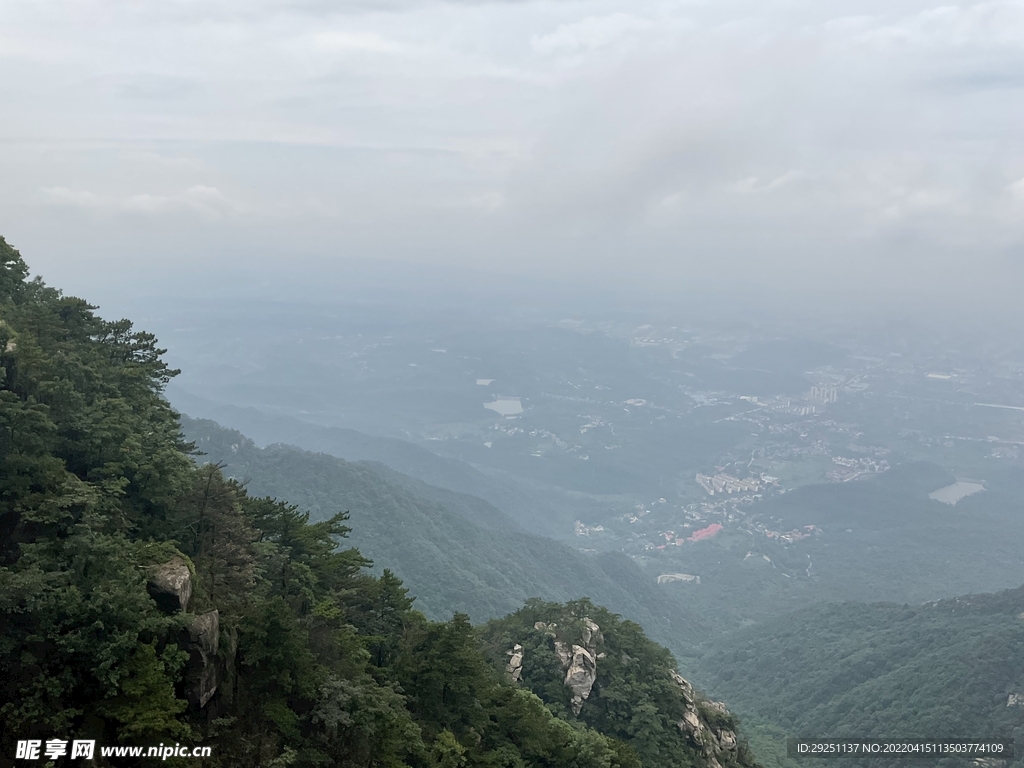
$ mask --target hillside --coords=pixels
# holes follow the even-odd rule
[[[352,530],[336,501],[353,501],[362,521],[409,522],[397,538],[406,546],[419,542],[420,525],[439,535],[472,528],[480,539],[520,536],[480,503],[465,499],[450,510],[387,483],[369,467],[272,448],[251,463],[285,471],[297,496],[302,485],[322,490],[315,517],[286,502],[255,495],[211,463],[198,464],[162,391],[172,376],[154,337],[122,321],[106,322],[85,302],[30,279],[21,256],[0,237],[0,627],[0,687],[0,766],[13,765],[18,741],[25,760],[68,763],[70,740],[94,741],[93,765],[126,764],[107,749],[175,744],[175,755],[132,756],[131,765],[194,765],[193,748],[202,747],[204,765],[311,768],[328,765],[399,768],[486,766],[569,768],[754,768],[753,758],[743,749],[707,750],[697,735],[712,731],[724,713],[696,712],[696,726],[673,722],[679,698],[658,697],[671,656],[630,624],[635,643],[661,662],[638,670],[631,689],[638,715],[665,725],[678,751],[640,756],[645,745],[620,729],[558,710],[490,664],[484,633],[463,613],[435,622],[413,608],[414,599],[396,576],[379,563],[371,576],[365,556],[343,542]],[[226,437],[244,457],[252,444],[211,429],[208,447]],[[611,628],[618,619],[595,607],[591,611]]]
[[[712,623],[714,637],[757,622],[766,622],[813,604],[886,600],[914,605],[966,593],[990,592],[1017,586],[1024,561],[1020,543],[1024,538],[1024,485],[1019,472],[990,470],[985,492],[963,499],[954,507],[929,498],[929,492],[954,480],[950,473],[933,464],[918,462],[894,466],[888,472],[847,483],[810,484],[749,506],[749,523],[727,527],[718,535],[693,546],[670,547],[641,555],[649,572],[699,574],[701,584],[679,583],[664,585],[667,597],[684,601],[687,608]],[[797,530],[799,539],[788,541],[778,534]],[[712,651],[717,640],[704,645]]]
[[[931,738],[943,735],[1024,739],[1024,587],[993,594],[967,596],[919,605],[841,603],[809,608],[722,638],[716,649],[699,662],[694,675],[713,694],[726,697],[740,714],[774,727],[777,734],[805,733],[820,736],[897,736]]]
[[[212,402],[176,391],[173,400],[216,416],[262,445],[280,441],[352,460],[366,459],[383,463],[399,472],[387,477],[400,485],[412,477],[424,482],[412,492],[450,506],[460,504],[453,495],[443,496],[442,487],[486,500],[532,532],[569,531],[572,518],[601,522],[607,530],[600,537],[574,538],[566,543],[626,552],[651,580],[662,574],[699,574],[700,582],[662,583],[650,608],[656,616],[670,609],[689,617],[679,638],[661,635],[649,618],[639,619],[681,658],[694,656],[692,637],[704,644],[716,635],[816,603],[876,600],[880,595],[897,602],[918,603],[967,592],[984,592],[1014,587],[1014,576],[1024,563],[1018,543],[1024,534],[1023,485],[1014,468],[986,468],[986,492],[963,499],[954,507],[929,498],[929,493],[955,480],[949,471],[927,461],[898,464],[887,472],[848,483],[816,483],[767,498],[743,510],[748,519],[728,524],[721,534],[695,545],[651,549],[649,539],[631,537],[634,526],[602,512],[599,505],[578,513],[566,505],[581,501],[556,492],[543,493],[528,484],[511,485],[508,479],[402,440],[368,436],[352,430],[318,426],[287,417]],[[817,534],[794,542],[766,536],[762,531],[784,532],[814,525]],[[670,517],[656,524],[656,529],[679,531]],[[636,573],[627,562],[620,562],[624,573]],[[576,595],[551,595],[549,599],[568,599]],[[609,532],[618,526],[619,542]],[[623,606],[625,615],[641,618]]]
[[[678,673],[671,653],[647,639],[640,627],[584,599],[563,605],[531,600],[519,611],[484,626],[483,636],[492,664],[519,685],[531,689],[553,711],[570,720],[577,720],[632,747],[645,765],[662,764],[684,766],[703,759],[724,766],[748,763],[752,758],[745,742],[737,738],[737,722],[721,703],[708,700]]]
[[[214,421],[240,431],[260,446],[281,443],[298,446],[307,450],[326,453],[351,461],[378,462],[405,476],[417,479],[429,485],[448,489],[485,500],[530,530],[545,535],[563,535],[584,506],[580,501],[563,494],[558,495],[525,486],[523,482],[505,477],[495,472],[488,474],[456,458],[442,456],[408,441],[366,434],[353,429],[322,426],[305,422],[289,416],[268,414],[255,409],[218,403],[172,386],[169,393],[172,404],[184,413]]]
[[[283,445],[259,448],[245,436],[209,421],[182,418],[185,435],[205,454],[201,460],[222,463],[225,474],[245,482],[250,493],[284,498],[310,511],[314,521],[342,511],[349,512],[353,528],[352,541],[366,556],[393,569],[417,596],[417,606],[433,618],[443,618],[460,611],[479,621],[513,612],[530,596],[558,602],[588,597],[643,624],[656,638],[675,644],[695,643],[707,628],[672,601],[626,556],[616,553],[587,556],[553,540],[527,533],[502,512],[483,500],[423,483],[376,463],[352,462]]]

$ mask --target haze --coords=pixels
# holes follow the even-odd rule
[[[804,768],[797,756],[830,755],[911,768],[911,756],[944,766],[963,756],[982,768],[1024,768],[1011,746],[1024,744],[1024,101],[1024,1],[862,0],[245,0],[1,0],[0,11],[0,663],[0,754],[64,761],[63,746],[95,745],[100,762],[155,744],[205,749],[205,766],[545,766],[553,768]]]
[[[0,179],[5,234],[51,282],[94,295],[119,274],[119,290],[170,275],[278,273],[313,263],[323,279],[340,278],[351,259],[391,264],[418,263],[595,286],[774,297],[784,303],[880,302],[886,306],[1010,310],[1024,280],[1023,3],[1007,1],[939,5],[925,2],[316,2],[5,2],[0,9],[0,90],[4,100]]]

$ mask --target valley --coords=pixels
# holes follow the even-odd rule
[[[238,298],[223,307],[191,303],[187,326],[155,301],[139,311],[168,338],[186,372],[167,390],[173,404],[190,415],[213,419],[266,445],[282,442],[352,460],[378,461],[435,486],[483,498],[527,531],[564,543],[584,556],[623,554],[660,590],[662,610],[698,614],[709,634],[690,633],[672,647],[680,655],[694,654],[715,633],[766,619],[810,602],[883,599],[911,603],[1016,586],[1024,557],[1013,543],[1024,538],[1020,480],[1024,434],[1023,412],[974,404],[1015,401],[1024,390],[1020,348],[981,348],[954,334],[929,340],[910,327],[882,335],[868,327],[768,328],[738,321],[699,324],[652,313],[646,318],[580,307],[572,319],[499,307],[486,318],[470,306],[440,314],[418,304],[297,305],[282,303],[251,310]],[[950,486],[977,490],[951,505],[930,496]]]

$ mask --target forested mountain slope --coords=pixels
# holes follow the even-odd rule
[[[520,482],[495,474],[486,474],[467,463],[454,458],[441,456],[413,443],[393,438],[368,435],[352,429],[314,425],[288,416],[268,414],[255,409],[217,403],[175,387],[170,399],[178,409],[193,416],[211,420],[238,430],[262,446],[278,443],[294,445],[310,451],[327,453],[350,461],[368,461],[379,462],[404,475],[434,486],[448,489],[485,500],[536,533],[553,536],[570,529],[578,510],[570,507],[572,503],[581,503],[563,495],[556,497],[534,488],[527,488]]]
[[[693,635],[709,642],[715,635],[815,603],[876,600],[880,595],[897,602],[917,603],[967,592],[986,592],[1015,586],[1014,575],[1024,564],[1018,543],[1024,536],[1024,483],[1017,468],[992,466],[986,470],[985,491],[960,500],[955,507],[929,498],[929,493],[955,480],[950,471],[926,462],[908,462],[854,482],[812,484],[766,498],[748,509],[753,527],[781,532],[813,524],[819,534],[796,542],[749,533],[750,525],[729,526],[719,535],[693,546],[670,547],[660,552],[644,551],[644,541],[622,542],[572,536],[569,547],[584,541],[603,550],[623,546],[650,575],[681,573],[700,575],[701,583],[683,582],[661,585],[653,610],[657,615],[673,604],[690,618],[677,639],[656,635],[681,656],[691,656]],[[213,403],[178,393],[177,402],[193,404],[201,414],[217,414],[261,445],[280,441],[352,460],[369,458],[399,471],[387,478],[408,488],[411,476],[422,481],[413,494],[434,500],[452,509],[461,504],[457,495],[442,496],[442,487],[487,500],[532,533],[544,532],[537,523],[557,519],[563,536],[575,518],[609,523],[610,508],[598,513],[593,497],[573,499],[556,491],[541,493],[535,485],[512,490],[503,476],[494,477],[456,459],[435,455],[421,446],[390,438],[373,437],[350,430],[308,424],[289,417]],[[622,608],[656,633],[655,624]],[[590,503],[590,510],[576,511],[571,503]],[[552,505],[565,507],[553,515]]]
[[[32,280],[21,256],[0,237],[0,635],[0,765],[11,765],[17,740],[51,741],[96,740],[95,765],[125,764],[102,753],[109,746],[207,745],[212,751],[204,766],[341,766],[617,768],[740,768],[754,763],[742,748],[707,749],[699,735],[716,726],[709,721],[667,730],[675,750],[644,754],[636,733],[587,722],[589,716],[553,707],[489,662],[482,634],[463,613],[436,623],[414,609],[406,587],[380,563],[372,576],[359,550],[338,546],[350,530],[335,506],[317,522],[287,502],[253,496],[211,464],[197,464],[161,391],[172,376],[153,337],[122,321],[102,321],[88,304]],[[674,680],[669,653],[648,643],[636,627],[634,644],[648,649],[660,662],[636,668],[636,720],[671,724],[679,699],[653,695]],[[133,764],[192,765],[195,759],[154,759]],[[566,675],[560,684],[571,691],[574,678]],[[355,467],[348,478],[372,471]]]
[[[480,499],[433,487],[377,464],[352,462],[283,445],[260,448],[236,431],[223,429],[211,421],[183,419],[185,434],[205,454],[201,460],[220,462],[226,474],[244,482],[251,493],[285,498],[310,511],[314,521],[345,510],[351,514],[353,543],[370,559],[390,566],[417,595],[417,606],[436,619],[462,611],[478,621],[493,618],[518,608],[530,596],[559,601],[588,597],[638,621],[662,641],[680,644],[696,641],[706,629],[697,617],[686,616],[677,602],[669,599],[628,557],[614,552],[590,557],[552,540],[527,533],[495,507]]]
[[[737,711],[778,727],[780,732],[826,736],[1015,738],[1018,745],[1024,742],[1024,587],[993,594],[968,596],[912,606],[883,603],[846,603],[812,607],[721,639],[718,649],[705,657],[696,668],[697,678],[714,694],[726,697]]]
[[[683,765],[702,758],[724,763],[750,761],[748,746],[736,737],[737,722],[721,703],[706,699],[678,674],[671,654],[645,637],[640,627],[584,599],[563,605],[532,600],[510,616],[489,622],[482,631],[492,664],[539,695],[550,709],[567,718],[575,718],[630,745],[646,765],[669,763]]]

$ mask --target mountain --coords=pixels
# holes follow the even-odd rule
[[[678,672],[670,652],[647,639],[640,627],[584,599],[561,605],[532,600],[514,614],[489,622],[483,629],[483,638],[493,665],[513,681],[539,695],[548,708],[565,718],[579,721],[632,747],[644,765],[686,765],[707,760],[711,766],[746,765],[752,759],[748,746],[737,737],[737,721],[722,704],[705,698]]]
[[[523,482],[508,478],[495,471],[488,474],[458,459],[441,456],[416,444],[399,439],[369,435],[352,429],[314,425],[289,416],[268,414],[251,407],[244,408],[215,402],[173,386],[168,392],[172,402],[181,411],[237,429],[262,446],[277,443],[295,445],[311,451],[327,453],[351,461],[373,461],[428,484],[484,499],[530,530],[548,535],[555,535],[569,529],[577,511],[573,505],[579,503],[570,498],[526,487]]]
[[[984,491],[960,500],[955,506],[929,498],[929,493],[955,480],[949,472],[929,462],[908,462],[883,473],[848,482],[807,485],[748,506],[746,521],[694,546],[667,547],[662,551],[642,553],[650,570],[700,575],[700,585],[685,581],[664,585],[667,596],[683,601],[687,609],[709,621],[713,629],[704,647],[713,649],[720,635],[757,622],[767,622],[813,604],[886,600],[916,604],[969,592],[980,593],[1015,587],[1024,564],[1020,543],[1024,537],[1024,481],[1017,470],[988,472]]]
[[[504,615],[532,597],[561,602],[586,596],[642,623],[656,637],[675,646],[698,641],[707,628],[701,620],[689,615],[626,556],[616,552],[588,556],[556,541],[525,532],[514,520],[483,500],[423,483],[374,462],[349,462],[324,453],[313,453],[283,444],[261,448],[237,431],[224,429],[211,421],[181,418],[185,435],[203,453],[202,460],[219,463],[227,475],[244,482],[249,493],[286,499],[309,511],[313,520],[324,519],[340,511],[348,511],[353,528],[352,541],[369,559],[388,565],[414,591],[418,607],[434,619],[462,611],[478,621]]]
[[[549,554],[560,577],[565,548],[541,539],[510,547],[487,544],[524,539],[518,527],[484,502],[437,491],[452,507],[413,494],[417,483],[337,459],[276,446],[261,451],[238,435],[207,425],[190,425],[207,448],[235,457],[254,491],[263,481],[257,471],[271,471],[284,491],[316,502],[315,515],[275,498],[256,496],[209,461],[199,463],[162,391],[173,376],[153,335],[134,329],[129,320],[105,321],[85,302],[30,279],[20,254],[0,238],[0,639],[0,767],[45,759],[51,765],[86,758],[98,766],[184,764],[199,756],[207,766],[418,768],[485,766],[568,768],[756,768],[749,752],[727,740],[714,750],[703,734],[723,736],[729,713],[687,702],[670,654],[625,622],[589,603],[583,603],[640,662],[624,677],[603,663],[601,686],[619,686],[618,707],[638,723],[658,723],[660,742],[672,748],[652,753],[644,739],[608,719],[548,707],[542,697],[493,666],[484,634],[463,612],[436,622],[415,609],[407,587],[387,568],[373,576],[360,550],[344,545],[352,524],[377,525],[367,540],[392,541],[429,563],[460,569],[458,546],[475,543],[499,564],[487,574],[475,563],[449,575],[464,589],[492,587],[490,600],[515,581],[502,566]],[[579,682],[570,675],[560,681],[571,701]],[[601,579],[597,567],[579,578]],[[434,552],[448,535],[448,552]],[[356,509],[351,522],[340,504]],[[553,697],[555,680],[541,690]],[[633,690],[635,703],[620,697]]]
[[[740,714],[782,733],[842,737],[856,736],[924,738],[954,737],[1015,738],[1019,745],[1024,735],[1024,591],[1023,587],[997,593],[967,596],[916,605],[845,603],[811,607],[720,638],[716,649],[705,656],[692,671],[709,691],[727,698]]]

